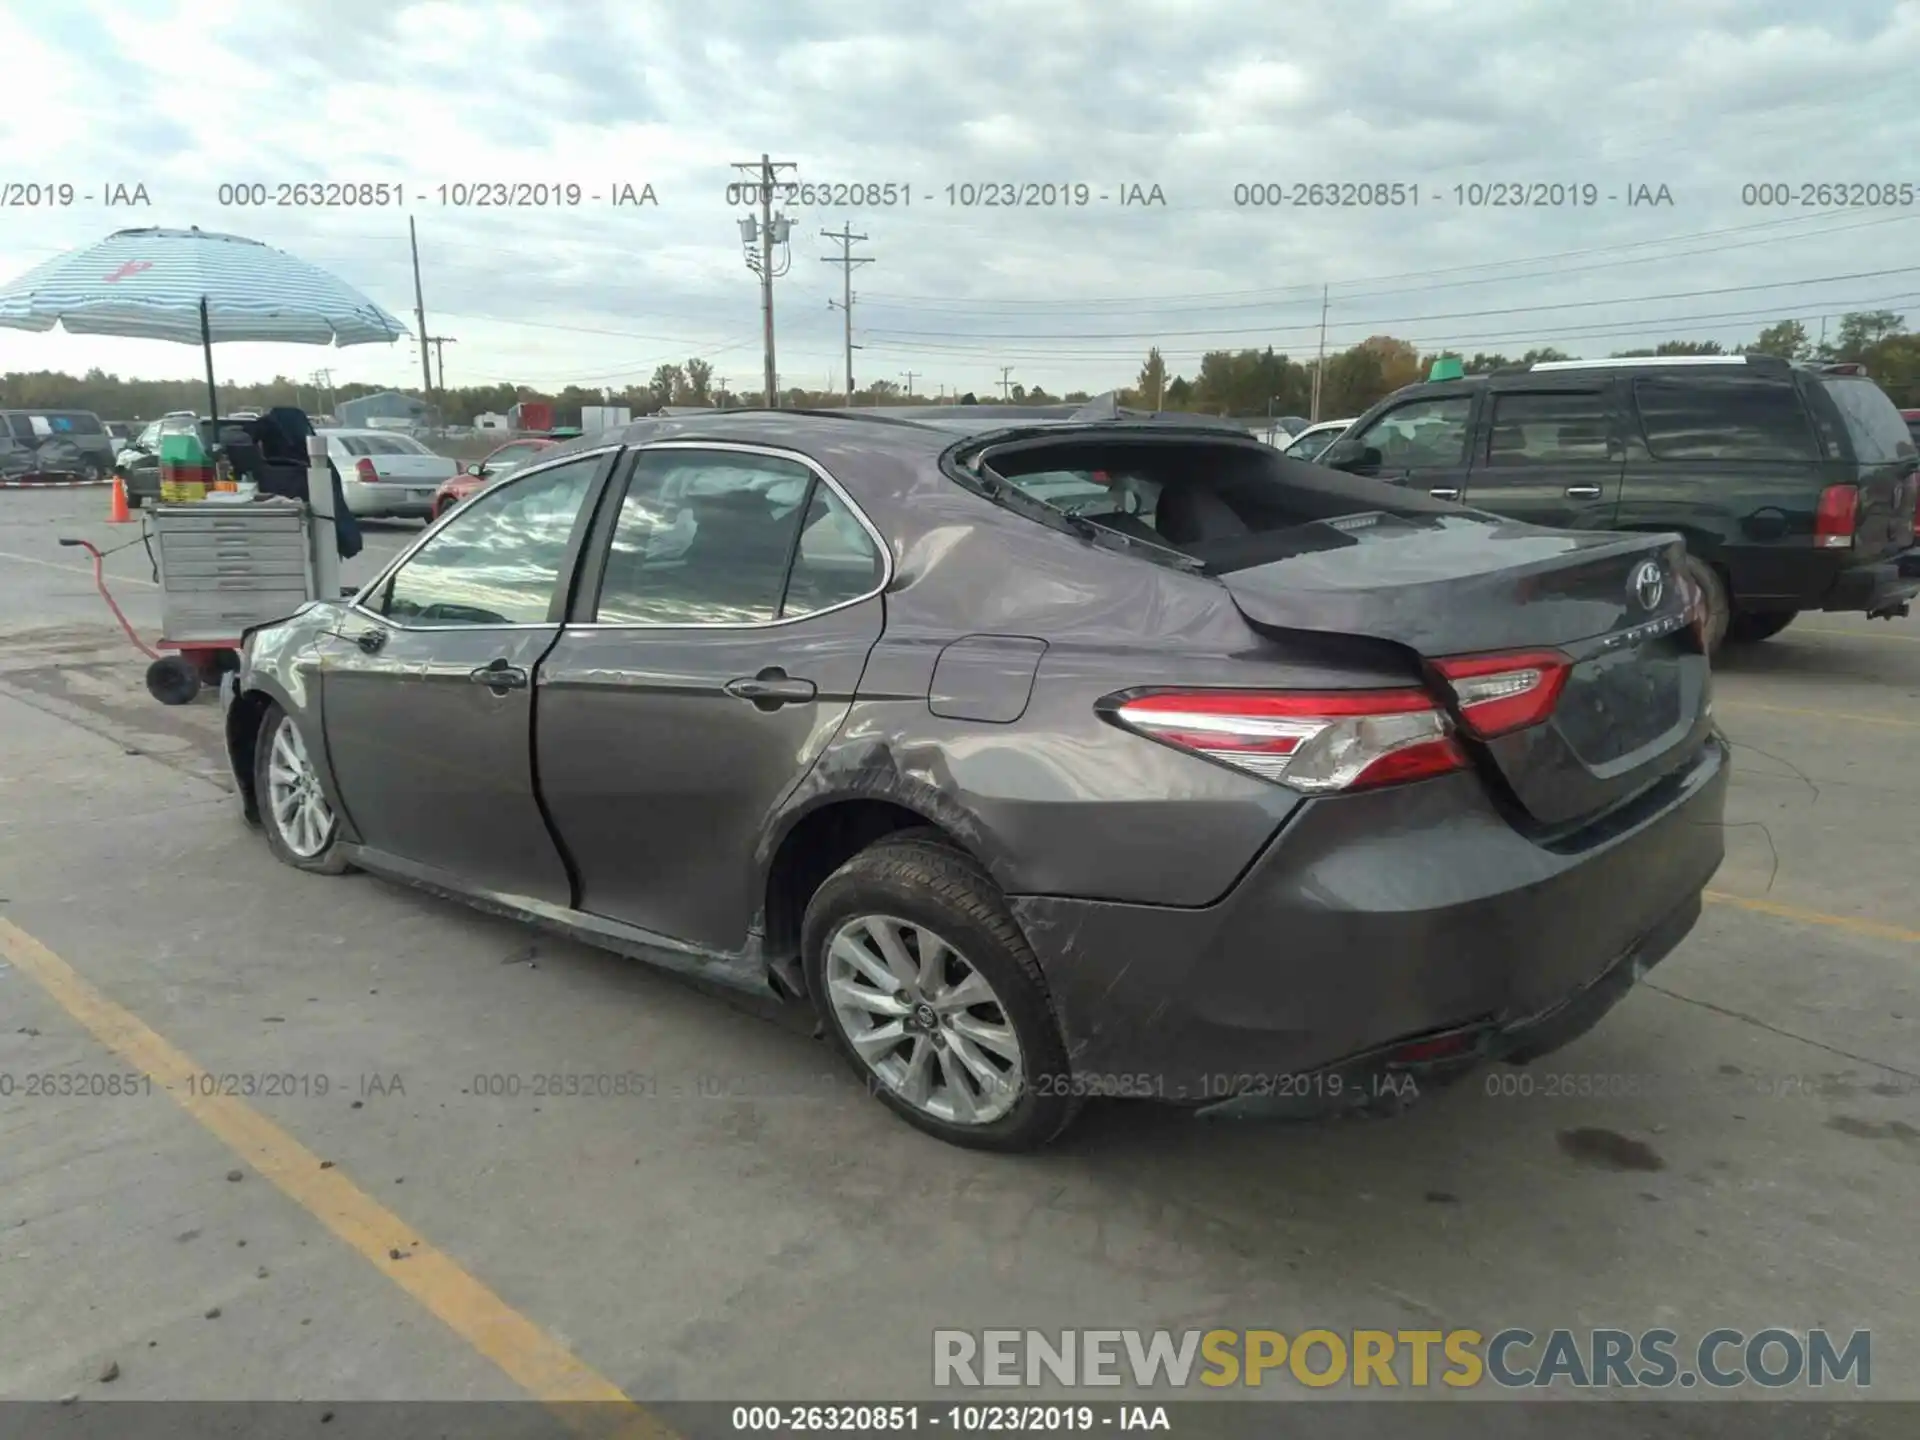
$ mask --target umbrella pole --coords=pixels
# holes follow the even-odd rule
[[[217,394],[208,308],[204,294],[199,301],[199,315],[207,382],[209,387],[210,415],[216,444],[220,433]]]

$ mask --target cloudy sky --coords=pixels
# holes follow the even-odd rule
[[[762,366],[758,285],[743,262],[731,164],[769,153],[806,185],[900,184],[909,205],[791,205],[790,271],[775,284],[781,383],[820,387],[841,375],[840,275],[823,229],[862,233],[854,315],[858,382],[913,375],[916,391],[996,390],[1002,380],[1094,389],[1130,381],[1149,343],[1190,374],[1206,349],[1261,345],[1311,354],[1327,285],[1330,345],[1393,332],[1422,346],[1518,351],[1544,343],[1591,355],[1677,337],[1743,340],[1773,319],[1920,307],[1920,3],[1873,0],[1394,0],[1336,5],[1280,0],[703,0],[549,0],[537,5],[349,0],[0,0],[7,41],[0,185],[71,182],[91,203],[0,206],[0,281],[125,225],[197,225],[262,239],[325,266],[413,324],[407,214],[417,221],[429,332],[449,336],[447,382],[620,385],[697,354],[738,389],[756,388]],[[154,342],[0,332],[0,368],[197,375],[195,350]],[[224,346],[221,377],[244,381],[329,367],[335,379],[418,386],[419,351],[409,341],[370,348]],[[398,181],[407,204],[376,211],[222,204],[221,185]],[[1418,205],[1236,205],[1236,186],[1408,186]],[[578,206],[481,211],[443,199],[441,188],[507,181],[580,186]],[[1025,182],[1088,186],[1086,205],[989,208],[967,199]],[[1516,208],[1483,203],[1514,184],[1592,190],[1596,203]],[[150,207],[106,207],[99,199],[114,184],[145,186]],[[1802,197],[1802,184],[1874,185],[1883,193]],[[655,206],[614,207],[618,186],[653,186]]]

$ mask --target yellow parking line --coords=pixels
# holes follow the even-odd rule
[[[49,948],[10,922],[0,918],[0,955],[36,981],[62,1008],[126,1063],[148,1076],[184,1110],[249,1163],[262,1176],[362,1256],[537,1399],[557,1408],[563,1419],[589,1433],[672,1440],[675,1436],[609,1381],[436,1247],[414,1243],[417,1231],[264,1116],[234,1096],[198,1094],[193,1079],[209,1072],[130,1012],[109,999]]]
[[[1809,626],[1795,626],[1794,632],[1880,640],[1891,640],[1906,643],[1920,643],[1920,636],[1896,633],[1890,630],[1880,631],[1866,631],[1835,627]]]
[[[1715,709],[1731,709],[1803,716],[1901,728],[1920,728],[1920,721],[1877,715],[1812,708],[1782,706],[1742,700],[1732,700],[1716,696]]]
[[[1801,923],[1827,926],[1865,935],[1910,943],[1920,943],[1920,931],[1890,924],[1811,910],[1777,902],[1708,889],[1704,896],[1709,902],[1730,905],[1747,910]]]

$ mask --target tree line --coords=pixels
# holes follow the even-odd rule
[[[1171,373],[1158,349],[1151,349],[1131,385],[1116,388],[1122,404],[1143,408],[1242,416],[1305,416],[1311,413],[1315,363],[1267,348],[1209,351],[1191,376]],[[1718,342],[1673,340],[1647,350],[1613,352],[1614,356],[1760,353],[1794,360],[1861,363],[1901,407],[1920,408],[1920,335],[1909,333],[1902,315],[1885,310],[1847,313],[1824,344],[1799,320],[1783,320],[1762,330],[1752,342],[1725,351]],[[648,383],[616,389],[571,385],[554,392],[513,384],[452,387],[429,396],[445,425],[471,425],[479,414],[507,412],[516,402],[543,401],[553,405],[555,425],[579,425],[583,405],[628,406],[637,417],[670,406],[734,406],[762,404],[760,392],[736,392],[716,384],[711,363],[697,357],[657,367]],[[1356,415],[1387,394],[1425,377],[1438,358],[1457,358],[1468,373],[1580,357],[1545,347],[1511,357],[1500,353],[1422,353],[1408,341],[1381,334],[1325,358],[1319,414],[1330,419]],[[106,420],[146,420],[176,409],[204,409],[207,391],[200,381],[126,379],[96,368],[79,377],[57,372],[12,372],[0,377],[0,408],[89,410]],[[383,387],[355,383],[321,391],[309,382],[279,376],[269,382],[219,387],[222,412],[289,404],[322,415],[342,401],[379,392]],[[911,394],[894,382],[878,381],[854,391],[855,404],[876,405],[1006,399],[1031,404],[1086,401],[1095,391],[1077,389],[1056,396],[1037,386],[1013,384],[1003,397],[986,388],[977,396]],[[844,393],[792,387],[781,392],[780,403],[791,408],[844,405]]]

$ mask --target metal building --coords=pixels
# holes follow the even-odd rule
[[[340,428],[382,428],[395,425],[430,427],[436,423],[434,407],[427,401],[403,392],[389,391],[337,402],[333,412]]]

